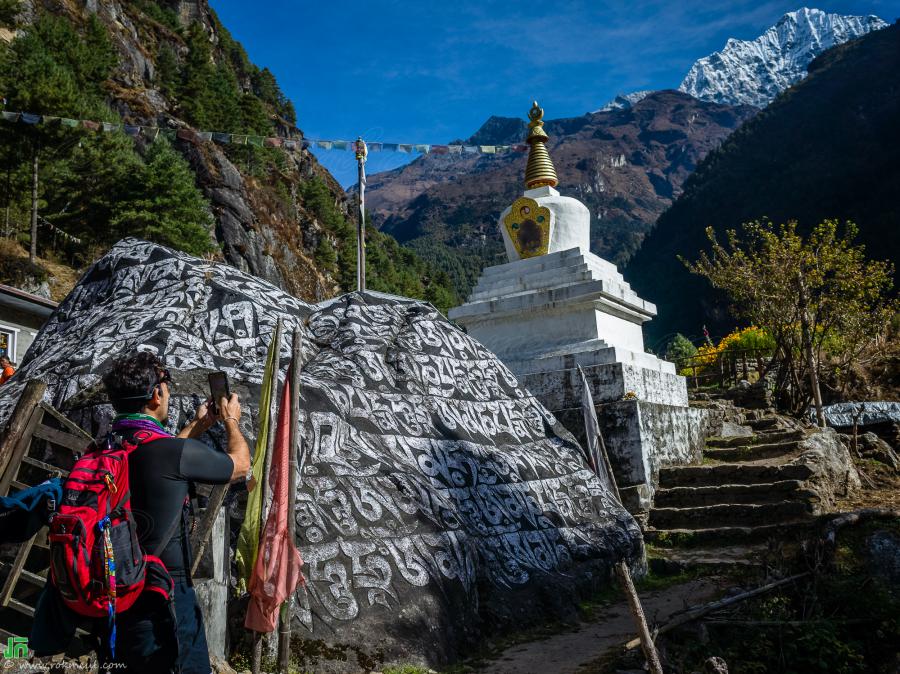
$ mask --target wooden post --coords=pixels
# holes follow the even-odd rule
[[[661,663],[638,596],[633,583],[629,569],[624,560],[615,564],[615,571],[626,597],[638,630],[639,637],[651,674],[663,674]],[[620,506],[622,505],[621,495],[612,469],[604,439],[598,424],[598,436],[601,452],[606,469],[609,476],[614,497]]]
[[[355,146],[358,165],[358,190],[357,195],[358,217],[357,240],[357,290],[361,292],[366,289],[365,235],[365,193],[366,179],[364,166],[367,154],[367,148],[364,141],[359,136]]]
[[[817,361],[813,352],[811,328],[809,321],[808,307],[809,299],[805,280],[802,270],[798,275],[798,285],[802,344],[809,371],[810,384],[816,412],[817,425],[824,428],[826,424],[818,376]]]
[[[621,561],[616,564],[615,569],[629,604],[631,611],[639,630],[639,639],[648,663],[649,671],[653,674],[663,674],[661,663],[640,602],[637,594],[628,568],[625,562]]]
[[[296,514],[295,516],[298,455],[300,449],[299,396],[301,381],[301,335],[299,330],[295,328],[293,334],[291,376],[291,394],[290,407],[291,441],[289,462],[288,525],[288,539],[295,542]],[[279,621],[279,646],[278,651],[279,671],[283,674],[288,674],[290,650],[292,592],[289,598],[282,603]]]
[[[29,380],[26,385],[19,399],[0,442],[0,485],[9,482],[2,478],[10,467],[9,463],[21,442],[28,442],[35,424],[30,424],[47,388],[46,382],[35,380]],[[0,488],[0,495],[5,495],[6,491]]]
[[[32,264],[36,263],[37,245],[38,213],[38,176],[39,172],[38,143],[37,139],[33,140],[32,155],[32,182],[31,215],[31,235],[29,259]]]
[[[273,371],[272,393],[269,408],[266,412],[269,418],[269,432],[265,451],[264,466],[260,483],[257,488],[261,489],[262,498],[260,512],[260,531],[263,531],[266,520],[266,496],[274,439],[277,434],[272,424],[276,417],[277,404],[279,399],[278,392],[278,375],[280,359],[280,344],[283,327],[283,320],[279,318],[276,327],[276,332],[274,337],[275,363]],[[252,667],[252,674],[260,674],[261,669],[263,633],[253,631]]]
[[[263,633],[254,631],[253,634],[253,642],[251,668],[252,674],[260,674],[261,668]]]
[[[213,526],[230,485],[215,485],[208,496],[207,507],[204,511],[195,536],[191,542],[192,554],[191,575],[196,573],[209,542]]]

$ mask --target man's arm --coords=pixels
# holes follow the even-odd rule
[[[184,439],[198,439],[210,428],[214,425],[218,418],[210,407],[208,401],[201,404],[197,410],[194,418],[178,433],[176,437]]]
[[[186,478],[206,483],[221,484],[238,481],[246,478],[251,465],[250,450],[239,428],[239,421],[241,414],[241,407],[237,394],[232,394],[229,399],[221,398],[218,406],[219,416],[212,413],[207,403],[201,405],[195,418],[178,434],[179,438],[193,440],[198,438],[204,433],[218,420],[222,421],[225,429],[227,444],[226,451],[228,459],[219,451],[212,450],[202,443],[189,443],[183,452],[181,462],[181,472]]]
[[[241,407],[237,393],[232,393],[229,399],[223,397],[218,404],[219,416],[222,421],[226,431],[227,445],[226,451],[233,462],[233,470],[231,478],[231,483],[246,478],[251,466],[251,460],[249,447],[240,430],[239,421],[241,414]]]

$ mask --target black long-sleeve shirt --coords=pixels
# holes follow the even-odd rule
[[[138,535],[143,549],[152,555],[176,518],[181,518],[181,524],[159,556],[173,576],[188,575],[191,563],[187,518],[182,515],[190,481],[211,484],[225,484],[230,481],[233,470],[233,461],[226,453],[212,449],[203,443],[193,439],[163,438],[139,446],[129,457],[129,477],[131,496],[131,508],[136,522]]]

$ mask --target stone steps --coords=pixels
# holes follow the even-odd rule
[[[797,451],[800,441],[779,442],[768,444],[757,444],[744,446],[721,448],[709,448],[703,451],[704,458],[728,462],[744,462],[781,457]]]
[[[749,465],[738,463],[728,463],[711,465],[667,467],[659,470],[659,488],[734,485],[740,484],[747,485],[779,482],[787,480],[804,480],[810,477],[812,472],[808,466],[787,464],[779,465]]]
[[[744,545],[736,544],[726,546],[686,548],[658,548],[648,555],[648,563],[651,569],[661,575],[666,575],[703,570],[714,572],[730,572],[736,567],[747,569],[763,569],[763,560],[768,548],[765,544]]]
[[[658,547],[694,547],[706,544],[715,545],[724,545],[730,542],[737,542],[745,544],[760,542],[773,538],[797,537],[812,531],[818,521],[814,518],[809,517],[796,520],[755,526],[728,526],[697,529],[664,529],[648,528],[644,533],[645,540]]]
[[[768,416],[757,419],[748,419],[745,425],[750,426],[754,431],[769,430],[778,430],[779,428],[780,419],[775,416]]]
[[[730,503],[734,504],[751,503],[775,503],[801,494],[802,484],[799,480],[784,480],[779,482],[751,484],[731,484],[691,487],[675,487],[658,489],[654,497],[654,507],[667,508],[695,507]]]
[[[803,435],[802,431],[796,430],[780,430],[778,431],[763,432],[749,436],[719,437],[711,437],[706,440],[706,446],[709,448],[726,448],[741,447],[790,441],[802,439]]]
[[[655,508],[650,511],[649,525],[657,529],[683,529],[692,530],[725,527],[747,527],[773,524],[777,522],[795,521],[809,515],[807,505],[801,501],[780,501],[775,503],[757,504],[752,503],[742,504],[720,504],[707,506],[683,508]]]

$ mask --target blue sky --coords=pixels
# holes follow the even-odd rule
[[[533,98],[538,98],[548,118],[577,116],[601,106],[619,92],[677,87],[694,60],[722,48],[728,37],[751,39],[801,4],[780,0],[677,1],[665,0],[559,0],[552,2],[511,2],[507,0],[373,0],[367,1],[211,0],[211,5],[258,66],[268,66],[297,108],[299,126],[309,138],[354,139],[361,134],[366,140],[405,143],[443,143],[470,136],[491,115],[524,117]],[[875,14],[891,24],[900,16],[900,0],[840,0],[812,5],[826,11],[847,14]],[[345,186],[356,179],[355,162],[350,152],[317,151],[320,159]],[[372,173],[409,161],[408,155],[372,153],[366,169]]]

